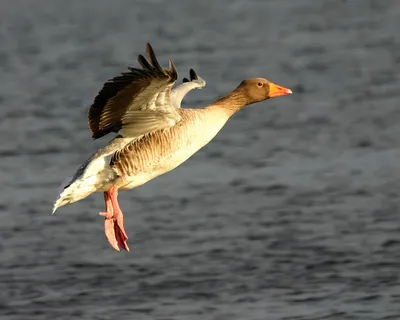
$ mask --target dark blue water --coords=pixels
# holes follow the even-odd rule
[[[400,104],[400,4],[395,0],[176,1],[103,1],[16,0],[0,2],[0,282],[0,319],[74,319],[272,320],[279,319],[400,319]],[[136,63],[136,55],[145,51],[145,42],[150,42],[164,66],[172,57],[183,79],[193,67],[207,82],[207,88],[192,93],[184,100],[187,107],[204,106],[234,88],[246,77],[265,77],[294,91],[295,95],[256,104],[236,115],[209,145],[179,168],[137,189],[119,193],[132,253],[117,253],[109,245],[103,233],[103,219],[97,215],[105,207],[100,193],[50,214],[61,180],[73,173],[88,156],[110,138],[93,142],[87,127],[86,111],[104,82]]]

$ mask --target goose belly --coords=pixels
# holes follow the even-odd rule
[[[226,121],[220,121],[216,123],[214,122],[197,126],[183,126],[176,128],[167,129],[162,136],[158,137],[158,143],[153,145],[153,152],[151,152],[151,157],[147,157],[149,160],[142,166],[141,170],[137,170],[134,174],[124,179],[124,185],[119,189],[130,189],[142,185],[158,176],[170,171],[177,167],[188,159],[199,150],[211,141],[222,128]],[[137,158],[138,160],[146,154],[146,150],[140,150]]]

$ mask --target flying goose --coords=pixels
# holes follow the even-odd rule
[[[191,88],[204,86],[205,82],[191,70],[191,82],[187,78],[180,87],[171,92],[172,87],[178,79],[178,73],[171,59],[169,63],[169,69],[162,68],[158,62],[151,45],[147,44],[146,49],[148,60],[142,55],[138,55],[138,61],[142,68],[129,68],[129,71],[106,82],[89,109],[88,120],[93,139],[100,138],[112,132],[118,133],[115,138],[89,158],[77,171],[72,179],[65,187],[54,204],[53,213],[60,207],[83,199],[95,192],[103,192],[105,201],[105,212],[99,212],[105,219],[105,234],[112,247],[119,252],[120,248],[130,251],[127,242],[128,238],[124,228],[123,217],[117,198],[119,190],[128,190],[139,186],[177,167],[212,140],[231,116],[249,104],[263,101],[267,99],[292,94],[291,90],[277,85],[264,78],[253,78],[242,81],[236,89],[209,105],[199,109],[189,109],[179,108],[182,98]],[[189,84],[194,81],[195,85]]]

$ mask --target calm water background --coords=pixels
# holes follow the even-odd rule
[[[103,1],[16,0],[0,2],[0,215],[0,319],[215,319],[219,320],[310,319],[400,319],[400,138],[400,3],[396,0],[375,0],[151,1]],[[96,214],[104,208],[102,194],[96,194],[76,204],[65,207],[52,216],[51,208],[61,181],[73,173],[90,154],[108,141],[109,137],[93,142],[87,127],[86,111],[104,82],[136,62],[136,55],[144,52],[147,41],[152,44],[162,63],[173,57],[182,78],[193,68],[207,81],[207,88],[192,93],[184,100],[187,107],[202,107],[237,86],[242,79],[261,75],[294,90],[295,95],[254,105],[234,117],[212,143],[180,167],[140,188],[119,194],[132,253],[117,253],[111,249],[103,234],[103,219]]]

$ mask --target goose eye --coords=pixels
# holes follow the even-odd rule
[[[262,87],[263,85],[263,83],[262,82],[258,82],[258,87]]]

